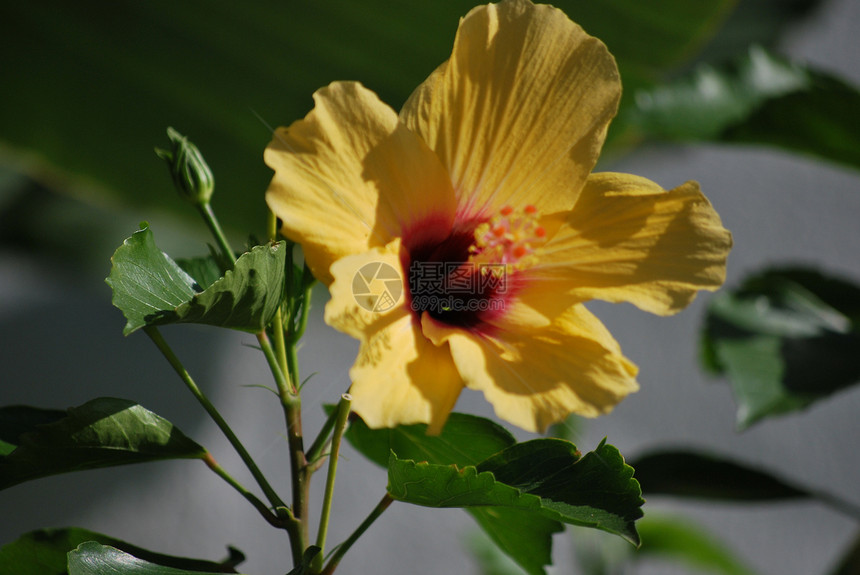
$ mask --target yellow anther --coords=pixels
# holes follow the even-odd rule
[[[539,226],[537,209],[529,204],[519,214],[509,206],[503,207],[496,216],[478,226],[474,232],[475,242],[470,248],[470,261],[479,265],[487,264],[487,269],[493,269],[495,274],[499,269],[488,264],[505,264],[511,271],[525,268],[534,263],[534,249],[544,241],[546,233],[543,227]]]

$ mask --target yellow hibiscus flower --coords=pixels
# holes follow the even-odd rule
[[[372,428],[426,422],[431,433],[440,431],[464,386],[482,392],[499,417],[530,431],[539,431],[573,413],[589,416],[604,414],[636,388],[636,367],[622,355],[619,345],[582,303],[592,299],[630,303],[661,316],[675,313],[691,302],[698,290],[715,290],[723,283],[731,236],[695,182],[667,191],[644,178],[618,173],[591,173],[622,92],[617,67],[606,47],[553,7],[515,0],[474,8],[459,24],[452,55],[410,97],[399,115],[358,82],[336,82],[314,93],[315,108],[301,121],[277,130],[264,158],[275,174],[265,198],[283,224],[282,234],[302,245],[309,268],[331,291],[324,318],[328,324],[360,340],[358,357],[350,372],[353,408]]]

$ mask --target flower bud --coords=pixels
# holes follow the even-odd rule
[[[173,147],[169,150],[156,148],[155,151],[158,156],[166,161],[175,186],[180,195],[193,204],[205,204],[209,202],[214,189],[214,179],[211,171],[197,147],[185,137],[169,126],[167,132]]]

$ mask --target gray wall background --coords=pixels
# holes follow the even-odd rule
[[[578,446],[589,451],[605,436],[629,457],[653,447],[671,445],[710,449],[781,473],[789,481],[830,492],[860,506],[860,454],[857,449],[860,390],[842,392],[803,413],[765,422],[740,435],[734,429],[734,405],[727,384],[706,380],[696,363],[697,334],[708,297],[706,293],[679,317],[656,318],[626,305],[595,304],[592,308],[617,337],[627,355],[640,366],[642,390],[622,403],[612,415],[588,423],[579,433]],[[66,407],[102,395],[132,398],[168,418],[209,449],[247,485],[253,484],[226,443],[144,336],[121,337],[122,319],[102,281],[109,267],[95,273],[56,269],[0,247],[0,403]],[[734,235],[736,245],[729,261],[729,285],[736,284],[743,275],[769,264],[806,263],[860,282],[860,174],[759,148],[655,147],[628,158],[611,168],[646,176],[668,188],[690,179],[698,180]],[[180,461],[87,472],[45,479],[0,492],[0,544],[38,527],[75,525],[92,529],[162,552],[220,559],[229,543],[248,554],[243,573],[284,574],[290,561],[285,537],[267,526],[250,507],[199,462]],[[655,498],[646,504],[646,512],[678,512],[703,524],[763,575],[825,573],[856,535],[854,522],[817,503],[739,506],[684,503]],[[193,327],[175,327],[162,330],[200,384],[227,417],[267,473],[288,493],[288,467],[279,408],[267,391],[242,386],[271,381],[252,337]],[[340,573],[478,573],[463,543],[475,527],[459,510],[428,510],[395,503],[347,556]],[[834,0],[790,36],[787,53],[860,84],[859,3],[855,0]],[[309,334],[300,355],[304,374],[317,373],[304,391],[306,437],[312,438],[321,424],[319,402],[333,402],[347,386],[347,372],[356,352],[355,342],[322,324],[321,313],[327,294],[318,291]],[[386,474],[346,447],[341,462],[329,539],[333,545],[347,536],[385,492]],[[570,539],[595,540],[580,529],[570,529],[557,539],[555,574],[574,573]],[[479,395],[466,391],[456,409],[491,416],[491,409]],[[686,573],[685,569],[649,564],[637,573]],[[318,509],[321,485],[317,483],[311,509]]]

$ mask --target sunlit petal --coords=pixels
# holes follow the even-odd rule
[[[690,303],[698,290],[714,290],[723,283],[731,237],[695,182],[667,192],[647,179],[620,174],[590,174],[621,96],[618,70],[606,48],[556,9],[522,0],[506,0],[473,9],[460,23],[452,55],[411,96],[399,116],[358,83],[335,83],[315,94],[315,110],[287,130],[278,130],[265,158],[276,173],[266,199],[283,223],[283,234],[302,244],[314,274],[329,286],[332,298],[324,313],[328,324],[360,340],[359,356],[350,372],[354,408],[373,428],[422,422],[438,433],[464,386],[481,391],[501,418],[535,432],[574,413],[591,417],[607,412],[636,388],[636,367],[623,356],[616,340],[582,304],[591,299],[626,301],[657,314],[672,314]]]
[[[698,290],[715,290],[721,286],[725,278],[726,259],[732,244],[731,235],[722,225],[719,216],[693,181],[667,192],[647,179],[625,174],[601,173],[590,176],[578,202],[559,231],[538,253],[540,264],[529,270],[529,277],[541,281],[555,281],[557,291],[571,291],[584,300],[592,298],[615,302],[627,301],[649,312],[663,315],[675,313],[690,303]]]
[[[315,107],[306,117],[287,128],[278,129],[265,154],[266,163],[276,171],[266,197],[271,210],[283,221],[283,235],[302,244],[306,257],[315,276],[326,283],[330,283],[329,265],[343,256],[365,251],[370,247],[384,245],[419,221],[433,220],[437,233],[445,233],[453,220],[454,200],[449,178],[441,164],[425,143],[398,121],[397,114],[372,92],[354,82],[333,83],[314,94]]]
[[[598,320],[581,305],[576,305],[542,327],[531,329],[508,319],[495,326],[497,330],[487,333],[452,329],[426,317],[422,328],[436,343],[448,342],[454,361],[467,387],[481,391],[494,408],[497,416],[529,431],[544,432],[549,425],[562,420],[572,413],[592,417],[607,413],[628,394],[639,389],[635,379],[637,368],[621,354],[617,344]],[[533,301],[532,309],[539,309],[541,305]]]
[[[402,285],[403,273],[400,264],[400,241],[396,240],[384,248],[374,248],[365,253],[340,259],[330,268],[335,281],[330,285],[331,299],[325,309],[325,319],[328,324],[360,339],[359,357],[350,371],[352,382],[353,409],[371,427],[392,427],[399,424],[428,423],[430,433],[439,433],[463,387],[461,378],[455,367],[447,344],[436,346],[423,336],[418,323],[406,305]]]
[[[415,91],[400,114],[408,126],[419,133],[437,153],[451,174],[462,213],[474,214],[489,206],[536,204],[544,214],[570,208],[598,156],[609,121],[617,109],[621,88],[615,61],[601,42],[591,37],[556,8],[520,0],[514,0],[474,8],[460,23],[451,59],[435,71],[426,82]]]

